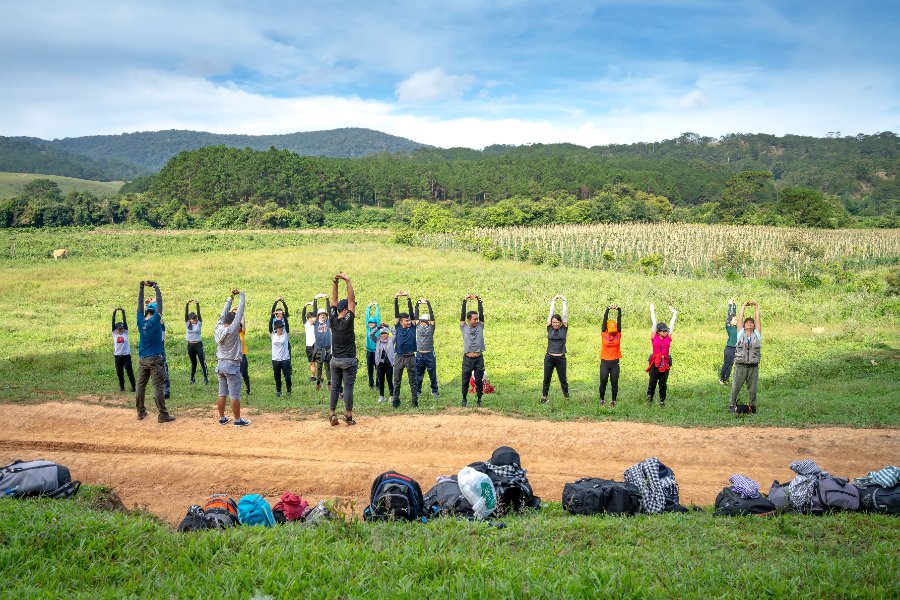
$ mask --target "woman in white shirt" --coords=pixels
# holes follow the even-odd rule
[[[276,389],[276,397],[281,397],[282,393],[282,373],[284,378],[287,394],[290,395],[292,390],[292,372],[289,343],[289,334],[285,327],[284,321],[279,319],[270,322],[269,328],[272,345],[272,363]]]

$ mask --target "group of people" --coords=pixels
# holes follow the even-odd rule
[[[385,384],[393,407],[399,407],[404,372],[409,384],[412,406],[416,408],[427,372],[433,397],[440,397],[434,341],[435,319],[430,300],[424,297],[414,303],[409,292],[401,291],[395,295],[393,326],[383,320],[377,301],[366,306],[366,361],[369,387],[378,390],[378,402],[385,402]],[[324,379],[330,395],[330,423],[354,425],[353,411],[354,389],[358,367],[355,329],[356,297],[350,277],[341,272],[333,277],[331,295],[319,294],[304,305],[303,314],[309,380],[320,391]],[[156,281],[141,281],[137,301],[137,324],[140,338],[137,382],[133,372],[125,309],[117,308],[113,313],[113,341],[116,373],[123,392],[127,373],[134,394],[138,419],[146,418],[145,398],[147,383],[152,381],[159,423],[176,420],[166,408],[170,385],[165,350],[162,294]],[[226,299],[215,327],[218,391],[217,404],[219,423],[226,426],[232,419],[225,414],[226,400],[230,399],[234,426],[243,427],[251,423],[240,415],[242,383],[250,395],[245,322],[246,295],[234,288]],[[751,412],[755,412],[761,344],[761,327],[758,302],[746,302],[738,312],[734,299],[729,303],[725,326],[728,335],[719,382],[732,385],[729,410],[735,413],[740,390],[747,385]],[[463,351],[461,377],[461,406],[467,407],[472,380],[478,406],[482,405],[485,369],[484,311],[481,296],[472,294],[463,297],[460,318]],[[547,340],[541,403],[548,403],[552,377],[555,370],[565,399],[570,398],[566,369],[566,340],[569,326],[567,298],[559,294],[552,299],[547,320]],[[668,377],[672,366],[670,349],[678,312],[670,305],[670,323],[657,321],[655,305],[650,304],[650,353],[646,370],[649,375],[647,402],[652,405],[658,389],[660,407],[666,403]],[[622,332],[622,309],[616,305],[606,306],[601,329],[599,405],[605,405],[607,386],[611,388],[611,407],[615,407],[618,399]],[[281,397],[283,386],[289,396],[293,388],[289,309],[280,295],[273,304],[268,324],[276,396]],[[210,384],[203,343],[200,303],[192,299],[185,304],[185,334],[191,366],[190,384],[195,384],[198,364],[206,384]],[[345,281],[346,297],[338,300],[339,282]],[[342,419],[336,415],[339,401],[345,405]],[[755,307],[754,317],[744,317],[746,307]],[[152,288],[156,296],[145,299],[145,288]],[[468,301],[477,301],[477,310],[469,310]],[[406,310],[401,312],[401,297],[406,299]],[[556,312],[557,300],[562,308]]]

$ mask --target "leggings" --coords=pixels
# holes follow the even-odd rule
[[[462,376],[461,380],[462,386],[462,397],[465,402],[467,398],[469,387],[470,378],[474,375],[477,398],[480,402],[483,394],[484,360],[483,354],[476,357],[471,357],[464,355],[462,363]]]
[[[124,374],[127,372],[131,387],[131,391],[135,392],[135,378],[133,370],[131,355],[127,354],[128,355],[115,355],[115,367],[121,391],[125,391]]]
[[[246,387],[247,394],[250,395],[250,381],[248,369],[248,359],[246,354],[242,354],[241,367],[241,375],[244,383]]]
[[[720,374],[720,381],[726,382],[730,380],[735,359],[736,347],[726,346],[724,350],[723,359],[723,365]]]
[[[287,392],[290,394],[292,390],[292,370],[291,359],[280,361],[272,360],[273,371],[274,375],[277,393],[281,393],[282,385],[282,374],[283,374]]]
[[[367,370],[369,386],[372,389],[375,385],[374,377],[375,371],[375,351],[367,351],[366,355],[367,363]]]
[[[600,367],[600,379],[599,392],[601,401],[605,400],[605,394],[608,381],[612,383],[612,401],[616,403],[618,391],[618,385],[620,369],[620,362],[618,358],[613,360],[601,360]],[[661,395],[664,399],[665,393],[665,379],[660,383]]]
[[[556,370],[564,396],[568,397],[569,390],[566,372],[566,368],[567,364],[565,355],[559,356],[554,356],[549,353],[545,355],[544,364],[544,375],[542,396],[546,397],[548,395],[554,369]]]
[[[188,355],[191,362],[191,382],[195,381],[195,378],[198,361],[201,364],[204,380],[208,382],[208,370],[205,358],[204,346],[202,342],[189,342],[187,345]]]
[[[649,373],[649,382],[647,394],[649,402],[652,402],[654,396],[655,388],[658,381],[660,402],[664,403],[666,399],[667,387],[667,379],[671,370],[668,370],[662,372],[655,366],[651,366]]]
[[[380,397],[384,397],[385,386],[385,382],[387,382],[390,397],[393,397],[394,393],[393,376],[393,366],[388,362],[384,362],[376,365],[376,385]]]

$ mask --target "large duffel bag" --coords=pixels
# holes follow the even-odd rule
[[[640,503],[641,495],[638,489],[633,485],[599,478],[582,478],[574,482],[565,484],[562,495],[562,502],[564,509],[571,513],[581,515],[614,514],[634,515],[640,512]]]
[[[462,493],[456,475],[438,483],[422,496],[426,513],[434,517],[439,516],[449,516],[470,519],[475,519],[475,514],[471,504]]]
[[[715,510],[714,515],[719,516],[764,515],[773,513],[778,509],[773,502],[761,495],[757,498],[745,498],[735,491],[730,487],[725,487],[717,497],[715,503]]]
[[[811,512],[818,513],[836,510],[858,510],[860,505],[860,494],[858,488],[845,478],[829,477],[820,478],[811,499]]]
[[[885,488],[875,485],[870,486],[858,487],[860,497],[859,500],[859,510],[871,512],[876,512],[890,514],[900,514],[900,484],[890,488]]]
[[[69,469],[51,461],[38,460],[34,461],[17,461],[0,468],[0,497],[7,496],[16,498],[30,497],[68,498],[76,494],[80,486],[80,481],[72,481]]]

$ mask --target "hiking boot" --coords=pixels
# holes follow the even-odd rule
[[[549,400],[548,396],[545,395],[541,397],[540,403],[542,404],[546,404]]]
[[[137,413],[137,419],[139,420],[143,420],[147,415],[148,414],[146,410],[142,410]]]
[[[378,402],[381,403],[383,403],[385,400],[384,396],[379,396],[378,398]]]
[[[158,418],[158,423],[164,423],[171,422],[176,420],[175,416],[168,414],[164,414],[166,415],[160,415]]]
[[[333,426],[337,426],[339,423],[338,417],[334,413],[330,415],[330,424]]]
[[[282,393],[280,392],[276,392],[275,396],[276,398],[280,398],[282,395]]]
[[[725,380],[721,380],[720,378],[719,383],[722,385],[727,385],[728,382]]]
[[[346,415],[343,417],[345,422],[348,426],[357,424],[355,423],[357,422],[353,419],[352,415]]]
[[[226,425],[230,420],[231,419],[227,416],[221,416],[217,422],[221,425]]]
[[[243,418],[241,418],[234,421],[234,426],[237,427],[243,427],[251,425],[251,421]]]
[[[121,393],[124,393],[125,392],[125,388],[123,387],[121,387],[120,390]]]
[[[461,407],[465,407],[464,408],[468,406],[467,399],[463,399],[461,402]]]

